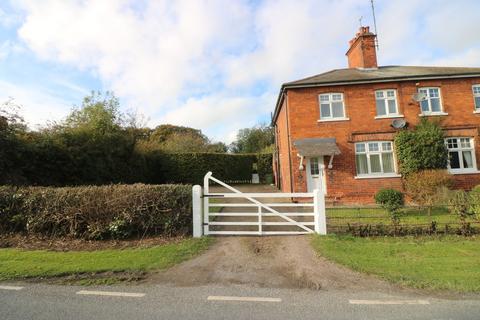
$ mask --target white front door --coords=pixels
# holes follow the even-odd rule
[[[313,190],[318,189],[322,191],[322,192],[326,194],[326,190],[325,169],[323,156],[319,157],[311,157],[307,159],[307,169],[306,167],[307,175],[307,186],[308,192],[312,192]]]

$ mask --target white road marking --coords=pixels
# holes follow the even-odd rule
[[[362,305],[426,305],[430,304],[429,301],[425,300],[349,300],[350,305],[351,304]]]
[[[92,295],[107,296],[126,297],[134,297],[138,298],[143,297],[146,295],[143,293],[138,293],[118,292],[98,291],[81,290],[81,291],[76,292],[76,294],[81,295]]]
[[[252,302],[280,302],[283,301],[279,298],[258,297],[249,297],[229,296],[208,296],[207,300],[210,301],[231,301]]]
[[[24,289],[24,287],[14,286],[0,286],[0,289],[3,290],[16,290],[16,291]]]

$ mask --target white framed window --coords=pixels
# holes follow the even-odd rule
[[[345,115],[345,109],[344,102],[343,93],[328,93],[319,95],[320,113],[320,121],[348,120]]]
[[[396,95],[396,90],[389,89],[387,90],[379,90],[375,91],[376,105],[376,113],[377,117],[399,117],[398,109],[398,105]]]
[[[480,84],[476,85],[473,85],[472,88],[474,99],[475,110],[476,112],[480,112]]]
[[[390,141],[371,141],[369,142],[360,142],[355,144],[356,168],[357,177],[368,176],[396,176],[396,171],[393,150],[393,143]]]
[[[443,110],[442,105],[440,93],[440,88],[436,87],[431,87],[427,88],[420,88],[418,91],[425,94],[426,98],[424,100],[420,101],[421,111],[423,115],[438,114],[443,114]]]
[[[476,172],[477,170],[476,161],[473,138],[467,137],[453,137],[451,138],[447,138],[445,141],[448,151],[449,158],[448,161],[448,167],[449,171],[453,173],[469,172]]]

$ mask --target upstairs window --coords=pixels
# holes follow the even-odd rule
[[[475,111],[476,111],[480,112],[480,85],[474,85],[472,88],[473,92],[475,107]]]
[[[376,141],[374,142],[364,142],[355,144],[356,162],[356,166],[357,176],[368,175],[390,175],[395,173],[393,150],[392,141]]]
[[[449,161],[448,166],[449,170],[454,173],[464,171],[476,171],[476,164],[474,147],[473,143],[473,139],[468,137],[459,137],[457,138],[447,138],[446,141],[449,157]]]
[[[396,95],[396,90],[379,90],[375,92],[376,100],[376,105],[377,117],[386,117],[399,116],[398,111]]]
[[[319,94],[320,112],[320,120],[345,120],[345,112],[343,94],[341,93],[330,93],[326,94]]]
[[[428,115],[431,114],[436,114],[443,113],[440,95],[440,89],[438,88],[420,88],[418,92],[426,94],[426,98],[420,102],[420,103],[422,114]]]

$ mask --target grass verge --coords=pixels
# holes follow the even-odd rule
[[[176,243],[167,244],[148,248],[113,250],[83,251],[57,252],[37,250],[33,251],[14,249],[0,249],[0,280],[35,278],[47,278],[61,276],[110,272],[143,272],[153,270],[162,270],[193,257],[207,249],[213,239],[204,237],[199,239],[186,239]]]
[[[390,281],[417,288],[444,289],[461,292],[480,292],[480,238],[468,238],[457,236],[432,237],[366,238],[360,238],[349,236],[315,236],[312,240],[313,247],[320,255],[358,271],[374,274]]]

